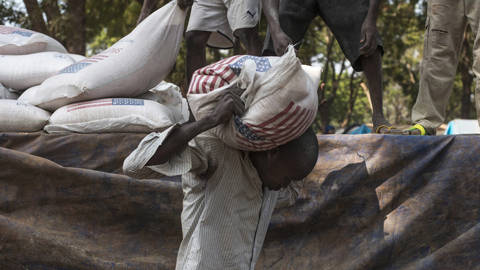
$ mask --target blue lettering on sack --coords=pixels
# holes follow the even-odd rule
[[[256,71],[259,72],[265,72],[269,70],[272,67],[267,57],[262,57],[247,55],[242,57],[238,60],[232,64],[230,64],[230,67],[237,76],[239,75],[241,71],[246,60],[253,60],[256,64]]]
[[[234,116],[234,120],[235,126],[238,132],[244,136],[246,138],[251,141],[260,141],[265,139],[257,135],[244,124],[238,116]]]
[[[16,30],[17,31],[13,31],[12,34],[15,34],[20,35],[25,37],[29,37],[33,35],[33,33],[31,32],[22,31]]]
[[[90,63],[84,63],[78,62],[80,63],[75,63],[65,68],[59,72],[59,74],[66,73],[75,73],[92,64]]]
[[[112,101],[112,105],[128,105],[139,106],[143,106],[144,104],[144,100],[139,99],[123,98],[113,98]]]

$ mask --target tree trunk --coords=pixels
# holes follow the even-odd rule
[[[28,16],[29,19],[32,25],[32,30],[49,35],[45,22],[43,19],[43,14],[37,1],[35,0],[23,0],[24,3],[27,10]]]
[[[67,3],[67,11],[68,17],[66,18],[66,22],[69,28],[68,37],[65,42],[68,52],[78,54],[85,55],[86,51],[86,19],[85,4],[85,0],[69,0]]]

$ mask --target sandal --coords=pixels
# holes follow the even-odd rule
[[[428,131],[431,131],[426,129],[426,128],[419,124],[415,124],[408,129],[404,130],[404,135],[416,135],[423,136],[432,135],[431,132]]]
[[[375,128],[375,132],[373,133],[380,134],[399,134],[399,135],[403,134],[403,131],[398,129],[395,128],[397,127],[384,125],[380,125]]]

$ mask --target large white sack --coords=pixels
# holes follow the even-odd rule
[[[48,133],[61,132],[96,133],[115,132],[143,132],[160,131],[165,129],[176,123],[182,123],[189,119],[183,119],[182,115],[172,110],[168,107],[153,101],[128,98],[107,98],[102,99],[72,104],[64,106],[54,112],[51,117],[48,125],[44,128]]]
[[[59,42],[52,38],[44,34],[29,30],[10,26],[0,25],[0,55],[19,55],[28,54],[47,51],[53,51],[65,53],[67,52],[63,45]]]
[[[38,131],[42,129],[45,125],[50,117],[50,113],[46,111],[31,105],[20,102],[16,100],[10,100],[6,99],[4,100],[0,100],[0,132],[29,132]]]
[[[64,68],[74,63],[76,61],[67,54],[55,52],[42,52],[38,53],[25,55],[0,55],[0,81],[4,86],[18,90],[24,90],[33,86],[38,85]]]
[[[20,99],[25,102],[52,111],[64,105],[80,101],[96,99],[106,97],[135,97],[147,91],[156,85],[168,75],[174,64],[179,50],[182,37],[185,18],[185,12],[178,7],[174,0],[145,19],[128,35],[100,54],[86,59],[67,67],[57,75],[48,79],[38,88],[28,90]]]
[[[178,121],[182,119],[189,119],[189,114],[188,103],[186,99],[182,97],[180,87],[172,83],[163,81],[153,88],[147,92],[135,98],[155,101],[163,105],[168,107],[175,112],[174,115],[182,116]]]
[[[18,99],[19,95],[19,93],[15,90],[8,88],[4,87],[0,82],[0,99],[11,99],[15,100]]]
[[[227,123],[216,127],[213,131],[221,140],[232,147],[242,150],[251,151],[264,151],[280,146],[302,135],[315,119],[318,105],[318,99],[317,92],[320,79],[321,68],[317,67],[302,66],[296,57],[293,47],[290,47],[287,53],[281,57],[271,57],[237,56],[226,59],[196,71],[192,80],[187,98],[192,112],[196,119],[202,119],[213,111],[222,92],[232,85],[236,85],[245,90],[241,97],[245,103],[246,113],[241,117],[235,116]]]

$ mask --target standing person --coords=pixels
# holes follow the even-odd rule
[[[383,113],[383,99],[382,95],[383,89],[381,59],[383,52],[383,45],[377,29],[376,23],[379,7],[379,0],[273,0],[263,0],[264,11],[269,25],[269,31],[271,38],[267,37],[267,41],[263,55],[282,55],[289,44],[300,44],[312,20],[320,15],[335,36],[343,51],[355,71],[363,71],[366,77],[370,93],[373,110],[372,120],[375,133],[387,133],[398,132],[386,120]]]
[[[152,133],[146,136],[124,162],[124,173],[141,178],[154,172],[169,176],[182,174],[182,185],[184,196],[181,218],[183,238],[178,252],[176,270],[203,270],[207,269],[222,270],[253,270],[259,256],[277,198],[277,191],[273,191],[287,186],[291,181],[300,180],[307,176],[316,164],[318,153],[318,141],[311,128],[298,138],[272,150],[260,152],[246,152],[230,148],[207,130],[230,120],[234,115],[243,115],[244,106],[238,95],[240,89],[232,89],[224,92],[213,112],[208,116],[193,122],[175,126],[161,133]]]
[[[234,38],[237,37],[246,48],[247,54],[258,56],[261,54],[262,43],[258,35],[257,25],[261,14],[261,9],[260,0],[196,0],[193,4],[187,29],[185,36],[187,49],[186,63],[187,83],[190,83],[193,72],[202,67],[206,66],[206,45],[213,48],[226,49],[234,47]]]
[[[472,29],[475,39],[473,50],[474,59],[473,69],[476,79],[476,87],[475,94],[477,115],[480,119],[480,85],[478,80],[480,75],[480,36],[479,32],[480,6],[480,1],[476,0],[428,0],[426,31],[424,41],[424,52],[420,70],[420,87],[416,102],[412,111],[412,120],[415,125],[405,132],[412,135],[435,135],[437,127],[441,125],[445,120],[446,109],[452,90],[460,55],[464,32],[468,23]]]

